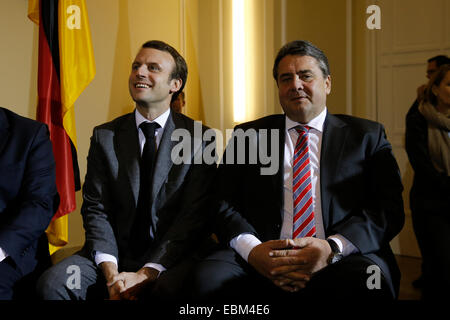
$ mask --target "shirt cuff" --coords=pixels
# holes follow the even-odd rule
[[[103,262],[112,262],[118,265],[117,258],[112,255],[108,254],[98,251],[96,251],[95,254],[94,259],[97,266]]]
[[[360,251],[354,246],[352,242],[351,242],[343,236],[339,234],[335,234],[327,238],[332,240],[336,243],[340,250],[343,256],[345,257],[352,254],[357,253]]]
[[[8,254],[6,254],[6,253],[0,246],[0,262],[3,261],[7,256],[8,258]]]
[[[165,267],[159,264],[153,263],[147,263],[143,266],[146,267],[155,269],[159,271],[158,278],[162,272],[168,270]]]
[[[230,247],[234,249],[247,263],[248,261],[248,256],[252,249],[258,245],[262,243],[259,239],[252,234],[246,233],[237,236],[230,241]]]

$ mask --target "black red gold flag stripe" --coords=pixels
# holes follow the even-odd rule
[[[56,181],[60,199],[60,205],[47,231],[51,254],[68,242],[68,214],[76,209],[75,191],[80,190],[81,185],[77,159],[74,102],[95,75],[95,65],[91,42],[89,25],[86,7],[84,0],[29,0],[29,18],[39,24],[38,92],[37,120],[46,123],[49,127],[56,164]]]

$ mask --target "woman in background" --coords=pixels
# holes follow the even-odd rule
[[[425,91],[425,96],[418,109],[408,114],[406,120],[406,150],[415,174],[410,196],[410,201],[414,230],[422,251],[424,261],[423,270],[424,278],[423,299],[450,297],[450,158],[450,65],[446,64],[442,66],[430,80]]]

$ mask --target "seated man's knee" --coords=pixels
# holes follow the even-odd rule
[[[192,276],[186,280],[184,290],[191,299],[204,300],[214,289],[214,275],[211,269],[211,263],[208,261],[202,261],[195,266],[192,273]]]
[[[189,289],[192,296],[199,300],[206,300],[210,301],[224,298],[237,296],[239,292],[243,292],[244,279],[247,275],[239,266],[231,264],[225,261],[208,260],[204,260],[196,267],[192,279],[191,285]]]
[[[67,298],[67,274],[60,274],[58,271],[58,267],[57,265],[48,269],[41,275],[36,284],[36,291],[39,299],[48,300],[59,300]]]
[[[92,263],[87,259],[78,255],[74,255],[65,259],[57,264],[46,270],[37,281],[36,289],[38,297],[41,299],[50,300],[62,300],[85,299],[86,297],[87,287],[96,281],[95,271]]]

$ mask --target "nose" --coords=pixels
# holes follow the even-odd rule
[[[141,78],[145,78],[145,73],[146,75],[145,71],[146,69],[145,65],[142,65],[138,67],[135,72],[136,76],[136,77]]]
[[[297,75],[294,79],[293,81],[293,85],[292,89],[296,91],[299,91],[304,89],[304,83],[302,79]]]

